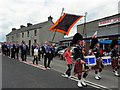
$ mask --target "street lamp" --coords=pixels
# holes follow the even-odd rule
[[[83,32],[83,36],[84,34],[87,39],[86,27],[86,22],[87,12],[85,12],[84,21],[84,25]]]

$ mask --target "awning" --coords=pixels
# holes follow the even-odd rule
[[[99,43],[102,44],[111,44],[112,40],[100,40]],[[118,40],[118,44],[120,45],[120,40]]]

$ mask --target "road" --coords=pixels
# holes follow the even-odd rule
[[[89,74],[86,80],[89,82],[97,84],[103,87],[110,88],[118,88],[119,85],[120,87],[119,83],[120,84],[119,80],[120,78],[120,77],[118,77],[114,76],[113,72],[112,71],[112,67],[110,66],[104,66],[104,68],[101,74],[102,78],[101,80],[95,80],[94,75],[95,77],[94,72],[94,70],[90,70]],[[58,59],[60,58],[56,58],[52,63],[53,64],[51,64],[54,70],[64,73],[66,70],[67,69],[65,61],[61,60]],[[72,71],[73,73],[73,70]]]
[[[44,70],[37,67],[35,67],[29,64],[21,62],[20,61],[15,59],[11,59],[5,56],[2,56],[2,88],[78,88],[76,84],[77,84],[76,80],[68,79],[70,78],[65,78],[61,76],[63,74],[60,72],[56,71],[52,69],[48,70]],[[94,88],[88,85],[89,86],[84,88],[91,88],[95,89]],[[100,90],[99,88],[98,90]]]
[[[101,75],[102,77],[102,79],[100,80],[95,80],[94,75],[94,70],[91,69],[88,76],[86,80],[86,82],[91,83],[91,84],[99,86],[100,87],[107,88],[111,89],[109,88],[120,88],[119,85],[120,87],[119,83],[120,85],[119,79],[120,77],[118,77],[114,76],[113,72],[112,71],[112,67],[110,66],[104,66],[104,68]],[[59,59],[59,57],[58,57],[54,58],[54,59],[51,64],[52,69],[59,72],[64,73],[67,69],[67,67],[65,61]],[[34,58],[32,57],[28,57],[28,60],[32,60]],[[43,62],[41,59],[40,64],[43,64]],[[72,71],[72,76],[73,74],[73,69]],[[74,77],[76,77],[75,75]]]

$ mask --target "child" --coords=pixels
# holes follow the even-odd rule
[[[70,52],[71,47],[69,46],[65,52],[64,55],[68,68],[68,69],[65,74],[65,77],[70,77],[72,68],[73,61],[72,60],[72,52]]]
[[[39,49],[38,45],[37,45],[34,50],[34,56],[33,65],[36,60],[36,62],[37,66],[38,64],[38,53]]]

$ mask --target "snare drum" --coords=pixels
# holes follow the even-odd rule
[[[87,66],[92,66],[96,65],[96,60],[95,56],[91,55],[92,56],[85,56],[85,61]]]
[[[104,56],[103,58],[102,56],[102,61],[103,65],[111,65],[111,57],[109,56]]]

